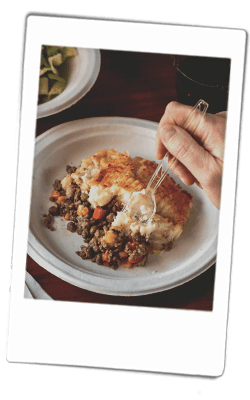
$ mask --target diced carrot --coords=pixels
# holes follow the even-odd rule
[[[99,207],[96,207],[93,214],[93,218],[96,219],[103,219],[106,214],[106,210],[103,209]]]
[[[143,255],[136,258],[137,259],[132,259],[128,258],[128,261],[131,263],[136,264],[134,263],[138,263],[143,259]]]
[[[102,256],[103,261],[108,261],[109,259],[109,252],[107,249],[106,251]]]
[[[83,206],[85,205],[80,204],[77,209],[77,215],[81,216],[79,215],[82,215],[83,216],[88,214],[89,212],[89,211],[88,207]]]
[[[114,243],[116,238],[117,238],[117,235],[111,230],[112,231],[108,231],[105,237],[106,242],[110,244]]]
[[[65,202],[67,199],[67,197],[65,196],[59,196],[56,201],[58,203]]]
[[[68,212],[66,213],[64,218],[66,219],[64,220],[70,220],[70,213]]]
[[[51,193],[51,196],[49,197],[58,198],[60,196],[60,192],[55,190],[54,189]]]
[[[104,266],[109,267],[110,266],[109,262],[105,261],[103,263]]]

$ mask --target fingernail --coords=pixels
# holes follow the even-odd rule
[[[181,181],[185,184],[185,178],[184,177],[180,177]]]

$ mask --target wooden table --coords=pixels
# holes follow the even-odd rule
[[[112,116],[132,117],[156,122],[160,120],[168,103],[177,99],[175,84],[175,70],[171,56],[162,54],[156,54],[114,51],[101,50],[101,69],[96,82],[90,91],[76,104],[70,108],[57,114],[37,120],[37,136],[51,128],[65,122],[91,117]],[[163,292],[144,296],[126,297],[97,294],[74,286],[56,277],[40,266],[27,255],[27,270],[51,297],[56,300],[127,305],[201,310],[212,311],[215,269],[215,264],[201,275],[179,287]]]

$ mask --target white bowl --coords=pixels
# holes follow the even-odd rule
[[[61,111],[70,107],[80,100],[93,86],[99,74],[101,61],[100,51],[95,49],[91,49],[77,48],[78,56],[73,58],[70,64],[70,70],[67,85],[62,93],[53,99],[43,104],[38,105],[37,118],[41,118],[61,112]]]

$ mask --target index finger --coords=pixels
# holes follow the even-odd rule
[[[218,158],[223,158],[225,131],[225,120],[213,114],[206,114],[201,120],[200,113],[197,109],[197,118],[195,114],[185,129],[197,142],[213,155]],[[160,142],[160,137],[158,133],[162,128],[164,126],[176,126],[183,127],[183,125],[193,111],[193,107],[176,102],[171,102],[166,106],[165,112],[160,121],[159,124],[156,137],[156,143],[155,154],[156,158],[161,159],[164,152],[164,147]],[[199,123],[197,130],[197,123]]]
[[[188,106],[177,102],[173,102],[169,103],[162,118],[161,119],[159,125],[159,130],[164,125],[176,125],[184,129],[195,138],[198,143],[201,144],[205,141],[204,132],[199,130],[197,133],[197,129],[201,122],[204,115],[197,106],[203,100],[197,103],[195,107]],[[206,103],[207,107],[209,105]]]

